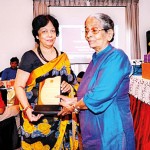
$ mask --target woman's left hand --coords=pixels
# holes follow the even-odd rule
[[[64,80],[61,84],[61,89],[62,93],[68,92],[69,94],[71,91],[72,86],[65,81]]]

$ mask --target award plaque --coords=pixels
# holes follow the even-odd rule
[[[56,114],[61,110],[61,106],[59,104],[60,102],[60,98],[55,97],[58,95],[60,95],[60,88],[61,82],[61,78],[62,77],[58,76],[53,78],[48,78],[44,80],[44,81],[40,83],[39,87],[39,91],[38,102],[36,106],[35,104],[34,112],[32,113],[37,114],[45,114],[52,115]]]

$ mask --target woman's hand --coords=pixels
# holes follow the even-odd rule
[[[43,115],[43,114],[34,115],[32,112],[33,112],[33,109],[32,108],[28,108],[26,112],[27,118],[28,116],[29,121],[34,122],[39,120]]]
[[[61,84],[61,89],[62,93],[68,92],[69,94],[71,91],[72,86],[65,81],[64,80]]]
[[[57,114],[58,116],[62,115],[63,116],[70,114],[74,111],[73,107],[70,105],[66,106],[68,107],[63,106],[62,110]],[[61,105],[63,105],[62,103]]]
[[[71,105],[72,105],[77,102],[77,97],[71,98],[67,96],[61,95],[59,95],[56,97],[61,99],[60,105],[64,106]]]
[[[60,95],[56,97],[61,98],[61,102],[59,104],[64,107],[62,109],[58,114],[58,115],[62,115],[63,116],[69,114],[71,114],[74,110],[73,106],[72,106],[76,101],[77,103],[77,98],[76,97],[74,98],[70,98],[66,96]]]

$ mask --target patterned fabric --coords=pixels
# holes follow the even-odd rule
[[[21,123],[21,131],[22,137],[21,137],[23,150],[47,150],[52,149],[57,150],[61,149],[74,150],[78,149],[78,135],[77,137],[78,131],[78,124],[79,123],[75,122],[75,137],[73,137],[72,128],[73,124],[72,117],[71,115],[66,116],[61,118],[56,116],[49,116],[47,115],[41,118],[38,122],[32,123],[28,121],[27,116],[25,116],[22,112]],[[38,100],[38,91],[39,83],[50,77],[61,76],[62,81],[64,80],[70,84],[75,88],[73,89],[77,89],[78,84],[77,83],[76,78],[72,70],[71,71],[70,63],[66,54],[64,53],[59,56],[55,59],[48,63],[44,65],[42,63],[39,67],[40,62],[38,63],[39,59],[38,59],[33,52],[29,51],[23,55],[19,68],[26,71],[31,72],[31,73],[26,90],[26,94],[29,102],[33,108],[35,108],[34,107]],[[48,67],[48,72],[42,71],[45,73],[40,75],[39,71],[40,67],[43,70],[47,70]],[[34,63],[38,66],[32,70]],[[29,56],[32,55],[32,62],[31,60],[27,60],[31,57]],[[27,61],[28,65],[24,65]],[[67,92],[63,94],[67,95]],[[65,58],[65,62],[64,60],[63,58]],[[38,71],[35,70],[37,69]]]
[[[130,83],[129,94],[133,95],[136,99],[137,98],[142,101],[150,105],[150,91],[149,93],[150,89],[150,80],[142,78],[142,76],[134,76],[134,75],[130,77]]]

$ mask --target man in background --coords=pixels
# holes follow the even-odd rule
[[[19,59],[16,57],[12,57],[10,60],[10,67],[3,70],[1,78],[2,82],[4,80],[9,80],[17,78],[16,77],[17,70],[19,62]]]

